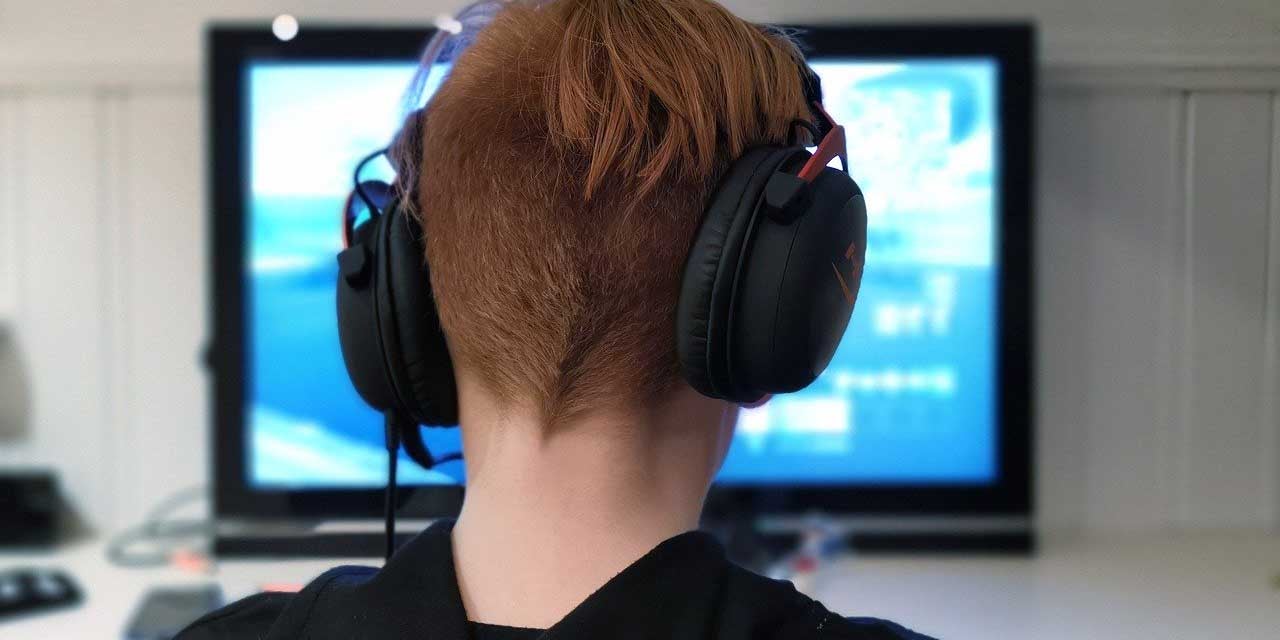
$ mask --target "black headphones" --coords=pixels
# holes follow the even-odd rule
[[[751,148],[731,165],[711,198],[685,267],[674,326],[679,361],[687,382],[705,396],[743,403],[806,387],[827,367],[848,324],[858,292],[866,246],[866,210],[861,190],[847,172],[844,132],[822,109],[819,78],[805,65],[801,77],[814,120],[795,124],[821,143],[812,155],[793,137],[786,145]],[[341,348],[350,377],[362,398],[376,409],[419,425],[450,426],[458,422],[458,404],[453,369],[434,303],[423,229],[399,204],[414,192],[375,181],[357,183],[343,216],[345,249],[338,255],[337,307]],[[399,135],[408,136],[410,152],[419,153],[425,113],[412,113]],[[420,436],[405,438],[406,451],[417,461],[421,442]],[[371,212],[368,220],[357,225],[356,212],[362,202]],[[844,172],[826,166],[837,156],[844,164]],[[400,185],[415,185],[417,180],[401,176]]]

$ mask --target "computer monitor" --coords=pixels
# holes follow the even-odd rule
[[[1031,29],[1019,25],[799,27],[824,88],[826,109],[848,129],[850,171],[866,193],[869,219],[867,259],[861,295],[850,327],[827,371],[810,387],[743,413],[716,491],[756,511],[785,514],[819,509],[841,514],[1026,516],[1030,508],[1031,355],[1030,152],[1032,58]],[[332,518],[376,516],[387,469],[381,417],[363,403],[347,379],[337,338],[334,285],[341,232],[339,217],[357,159],[387,144],[406,112],[402,100],[427,29],[304,29],[291,42],[278,41],[265,29],[220,27],[210,31],[210,124],[216,376],[215,419],[217,510],[223,516]],[[398,480],[410,488],[403,513],[444,516],[458,509],[464,462],[426,470],[404,461]],[[461,448],[457,429],[427,429],[426,442],[438,454]],[[428,78],[428,94],[448,73],[441,66]],[[382,162],[367,175],[389,177],[391,168]]]

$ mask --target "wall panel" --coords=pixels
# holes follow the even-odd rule
[[[16,337],[16,316],[19,306],[18,291],[22,281],[19,233],[21,221],[18,209],[19,191],[22,181],[20,150],[22,135],[18,120],[22,105],[19,94],[0,92],[0,461],[8,457],[4,452],[26,437],[30,427],[30,395],[25,360]]]
[[[122,358],[130,384],[125,401],[128,417],[118,425],[127,458],[131,451],[164,451],[167,455],[151,457],[145,464],[123,468],[119,486],[128,503],[122,507],[125,522],[141,517],[147,508],[174,491],[206,483],[209,416],[206,379],[198,357],[210,330],[206,318],[206,215],[201,195],[203,172],[197,95],[136,93],[122,104],[120,152],[130,171],[122,190],[123,216],[120,264],[126,276],[121,295],[127,306],[127,328],[120,333]]]
[[[1037,246],[1039,375],[1038,500],[1041,522],[1051,530],[1108,531],[1275,523],[1280,504],[1280,202],[1280,66],[1242,75],[1171,72],[1154,81],[1147,69],[1078,70],[1043,93],[1039,104]],[[24,87],[0,76],[0,318],[8,307],[30,395],[32,429],[9,440],[0,428],[0,464],[51,464],[60,470],[76,507],[103,529],[127,525],[173,490],[205,482],[209,389],[197,357],[209,330],[206,314],[206,233],[200,92],[194,79],[176,84],[122,72],[102,82],[87,74],[69,76],[57,86]],[[0,378],[0,401],[15,386]]]
[[[150,450],[129,437],[136,427],[133,392],[138,382],[132,366],[129,337],[134,319],[134,306],[130,297],[129,281],[135,277],[132,270],[137,266],[127,261],[129,238],[133,231],[130,227],[131,214],[128,193],[135,171],[128,153],[126,112],[129,97],[127,91],[115,87],[98,90],[96,104],[103,143],[99,151],[99,178],[101,193],[98,202],[98,217],[100,221],[103,256],[100,268],[103,285],[110,293],[103,301],[102,314],[103,332],[106,337],[104,371],[107,386],[105,412],[110,421],[109,455],[114,460],[128,460],[133,463],[115,466],[111,469],[113,494],[117,505],[108,527],[118,526],[140,507],[128,481],[133,475],[167,456],[157,456],[140,459],[136,452]]]
[[[32,95],[24,98],[17,125],[22,134],[19,152],[23,179],[16,208],[19,218],[17,241],[21,244],[23,277],[13,335],[25,358],[31,393],[31,429],[0,453],[0,460],[34,466],[53,465],[59,470],[73,507],[92,524],[109,523],[112,511],[112,469],[116,465],[134,463],[112,459],[108,445],[113,428],[106,411],[108,384],[104,378],[107,337],[103,330],[103,304],[107,296],[101,275],[104,262],[104,245],[98,211],[102,189],[98,177],[101,131],[94,95],[71,96]]]
[[[1177,142],[1171,133],[1179,126],[1178,96],[1171,92],[1052,92],[1042,103],[1038,262],[1040,344],[1040,495],[1046,524],[1072,524],[1089,529],[1138,529],[1168,525],[1171,495],[1165,458],[1168,438],[1170,387],[1175,379],[1167,364],[1171,324],[1159,311],[1168,303],[1170,256],[1164,249],[1177,232],[1174,177]]]
[[[1262,395],[1261,444],[1259,450],[1266,518],[1273,528],[1280,529],[1280,91],[1270,94],[1272,111],[1272,135],[1269,190],[1270,202],[1266,311]]]
[[[1264,440],[1262,422],[1264,322],[1266,290],[1272,107],[1270,95],[1258,92],[1195,93],[1190,101],[1187,148],[1190,152],[1185,226],[1190,236],[1186,283],[1190,303],[1184,320],[1186,331],[1182,354],[1184,427],[1180,450],[1181,483],[1178,519],[1187,526],[1257,525],[1266,523],[1270,506],[1265,504],[1270,492],[1263,487],[1266,467],[1275,464],[1274,454],[1260,458],[1259,449]]]
[[[19,281],[16,231],[17,223],[17,192],[21,178],[18,168],[19,162],[17,151],[19,135],[16,120],[20,101],[16,95],[0,92],[0,323],[10,320],[17,307],[17,290]]]

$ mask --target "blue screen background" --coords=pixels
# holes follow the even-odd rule
[[[760,408],[744,412],[718,482],[739,485],[983,484],[993,482],[996,474],[997,196],[998,173],[996,101],[999,66],[991,59],[819,60],[812,64],[823,80],[826,110],[848,130],[851,173],[866,193],[869,221],[867,261],[858,305],[846,335],[827,371],[808,390],[776,398]],[[388,142],[401,120],[401,94],[416,70],[413,64],[291,63],[261,62],[248,69],[249,157],[246,287],[248,479],[252,487],[280,489],[381,487],[386,478],[380,416],[364,405],[347,378],[338,343],[335,313],[336,254],[341,247],[339,215],[357,159]],[[406,484],[453,483],[464,478],[461,463],[429,472],[407,462],[400,466],[400,480]],[[440,453],[461,449],[457,429],[428,429],[428,446]],[[372,167],[366,176],[390,176],[385,163]],[[427,87],[439,86],[441,72],[430,77]]]

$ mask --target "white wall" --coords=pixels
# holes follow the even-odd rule
[[[1046,66],[1039,105],[1037,210],[1040,415],[1038,494],[1041,522],[1053,530],[1115,531],[1232,526],[1275,526],[1280,503],[1280,173],[1280,4],[1270,0],[1113,2],[879,0],[855,4],[812,0],[728,2],[751,18],[787,21],[839,17],[1032,17],[1041,22]],[[359,18],[374,22],[430,17],[454,2],[197,2],[51,0],[41,3],[0,1],[0,321],[12,324],[0,394],[29,387],[29,428],[15,439],[0,425],[0,465],[49,463],[60,469],[75,503],[95,524],[109,529],[129,523],[165,493],[205,481],[209,393],[196,359],[210,327],[205,313],[207,248],[199,35],[206,17],[263,17],[287,9],[303,18]]]
[[[1280,118],[1275,90],[1191,90],[1118,87],[1105,89],[1047,90],[1042,103],[1039,230],[1040,394],[1040,496],[1047,521],[1096,529],[1275,524],[1277,500],[1276,341],[1280,320],[1276,305],[1280,282]]]
[[[1271,0],[1069,0],[784,0],[727,0],[723,3],[749,19],[776,22],[846,19],[929,19],[1030,18],[1043,24],[1046,49],[1050,62],[1095,63],[1117,62],[1221,64],[1272,64],[1280,54],[1280,6]],[[465,3],[457,0],[365,0],[221,0],[215,3],[198,0],[0,0],[0,67],[35,68],[93,67],[120,64],[147,67],[179,65],[193,68],[199,59],[199,35],[207,17],[234,19],[263,18],[287,11],[305,19],[381,22],[424,19]]]

